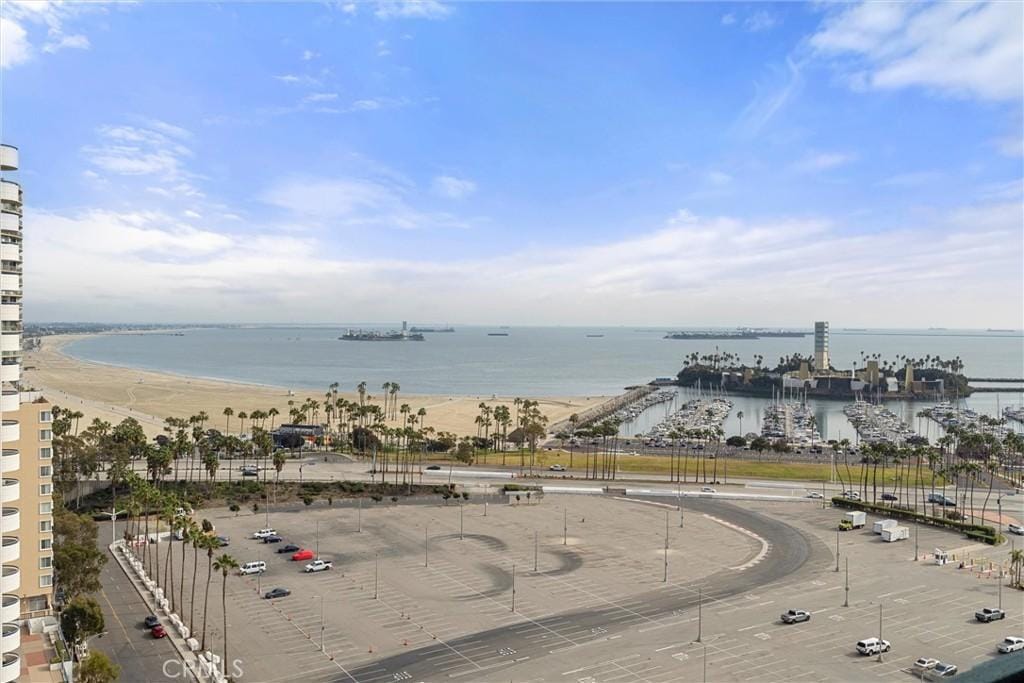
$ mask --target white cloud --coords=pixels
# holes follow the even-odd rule
[[[705,175],[706,180],[713,185],[718,186],[722,186],[730,184],[734,178],[727,173],[717,170],[710,170]]]
[[[323,93],[310,93],[303,98],[303,101],[308,103],[336,101],[338,98],[338,93],[331,93],[325,92]]]
[[[7,69],[27,61],[31,55],[31,49],[25,29],[18,23],[5,17],[0,17],[0,68]]]
[[[934,183],[941,180],[946,176],[943,172],[935,170],[916,171],[906,172],[887,177],[879,181],[877,185],[892,187],[919,187]]]
[[[391,55],[391,51],[389,47],[388,41],[384,40],[380,40],[377,44],[377,56],[382,57]]]
[[[37,229],[26,233],[27,248],[36,256],[25,264],[35,285],[29,294],[34,317],[55,319],[86,309],[97,319],[219,320],[267,320],[268,314],[295,321],[338,318],[335,301],[345,301],[345,315],[364,319],[401,319],[410,309],[436,319],[571,324],[665,324],[668,318],[727,324],[810,320],[820,310],[859,310],[870,304],[872,325],[934,325],[933,311],[918,304],[941,299],[946,323],[959,326],[1019,326],[1022,307],[1020,202],[1006,202],[938,212],[916,225],[858,235],[847,226],[822,219],[739,220],[731,217],[704,218],[681,209],[661,226],[622,240],[558,249],[542,246],[471,259],[446,259],[337,256],[317,238],[284,231],[276,224],[248,227],[254,232],[237,234],[180,222],[162,213],[89,211],[78,214],[35,213],[29,217]],[[351,199],[334,212],[383,201],[393,191],[350,185],[340,187]],[[892,254],[909,254],[927,268],[911,268]],[[1004,294],[990,306],[978,306],[994,290]],[[323,199],[323,193],[311,191],[295,201]],[[80,268],[83,257],[89,259],[90,269]]]
[[[468,196],[476,191],[477,187],[476,183],[472,180],[459,178],[451,176],[443,175],[434,178],[432,186],[435,193],[448,198],[457,199],[461,199]]]
[[[779,21],[774,15],[762,10],[755,13],[747,17],[744,21],[744,29],[749,32],[761,32],[769,30],[778,25]]]
[[[308,75],[286,74],[281,75],[276,75],[273,77],[277,80],[290,85],[317,86],[321,84],[320,80],[314,77]]]
[[[721,24],[726,26],[734,24],[736,22],[736,18],[734,13],[728,13],[721,16]]]
[[[91,45],[89,40],[85,35],[79,34],[73,35],[64,35],[56,37],[55,39],[46,43],[43,47],[43,51],[47,53],[54,53],[60,50],[68,48],[73,49],[89,49]]]
[[[449,6],[435,0],[382,0],[377,3],[377,8],[375,12],[376,17],[383,20],[399,18],[426,19],[438,19],[443,18],[450,14],[452,10]]]
[[[858,157],[854,154],[837,152],[817,152],[809,154],[797,162],[793,165],[794,169],[801,172],[810,172],[828,170],[854,161]]]
[[[810,46],[822,55],[840,57],[839,66],[854,88],[895,89],[907,87],[920,87],[946,95],[993,100],[1019,101],[1024,93],[1024,42],[1021,38],[1021,28],[1024,21],[1024,5],[1018,2],[940,3],[929,4],[865,2],[833,13],[824,21],[820,30],[810,38]]]
[[[755,95],[741,113],[735,125],[736,131],[745,136],[752,137],[757,135],[787,103],[802,86],[801,66],[787,57],[785,69],[773,68],[770,80],[755,83]]]
[[[311,50],[307,49],[302,52],[301,57],[302,61],[309,61],[319,56],[319,54]]]
[[[355,3],[347,3],[341,6],[341,10],[345,13],[351,15],[355,15],[359,9]]]
[[[154,127],[115,125],[102,126],[98,131],[100,144],[85,146],[82,150],[90,164],[108,173],[130,176],[157,175],[167,179],[183,177],[182,161],[191,155],[191,150],[157,128],[170,132],[176,137],[190,135],[184,129],[159,121],[153,121]]]

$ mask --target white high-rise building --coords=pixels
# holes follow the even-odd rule
[[[815,370],[818,372],[826,372],[830,369],[829,348],[829,323],[825,321],[815,322],[814,331]]]
[[[51,613],[53,585],[52,526],[52,408],[38,392],[21,392],[22,334],[22,186],[6,177],[19,166],[18,148],[0,143],[0,454],[0,490],[2,543],[0,547],[0,656],[0,683],[17,680],[21,673],[21,623],[27,618]]]

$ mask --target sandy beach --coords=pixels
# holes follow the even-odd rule
[[[322,401],[328,388],[315,389],[279,387],[196,378],[82,361],[62,353],[62,347],[84,335],[55,335],[42,338],[41,348],[26,352],[23,371],[23,384],[42,391],[54,404],[84,413],[83,426],[96,417],[115,423],[129,416],[139,421],[150,436],[162,433],[165,417],[188,417],[204,410],[211,418],[210,426],[223,430],[225,425],[224,408],[229,406],[236,412],[278,408],[278,423],[288,420],[289,400],[299,406],[307,397]],[[476,434],[475,418],[479,413],[479,403],[512,405],[513,397],[410,395],[399,393],[399,404],[408,403],[415,414],[421,407],[426,409],[425,425],[462,436]],[[599,404],[609,397],[548,397],[536,399],[551,424]],[[352,387],[338,393],[351,401],[359,398]],[[369,393],[379,405],[381,390],[371,387]],[[236,432],[240,425],[237,418],[231,418],[231,431]]]

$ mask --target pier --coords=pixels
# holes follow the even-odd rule
[[[656,386],[645,385],[631,388],[621,395],[608,400],[601,404],[578,414],[575,427],[579,428],[599,421],[636,402],[640,401],[650,394],[658,390]],[[571,430],[573,426],[568,419],[552,424],[548,429],[549,433],[556,434],[562,431]]]

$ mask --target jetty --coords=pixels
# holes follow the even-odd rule
[[[641,401],[647,396],[656,392],[659,388],[649,385],[627,388],[625,393],[604,402],[599,405],[581,412],[577,414],[577,420],[574,426],[568,419],[552,424],[547,431],[553,434],[578,428],[592,424],[612,416],[620,410]]]

